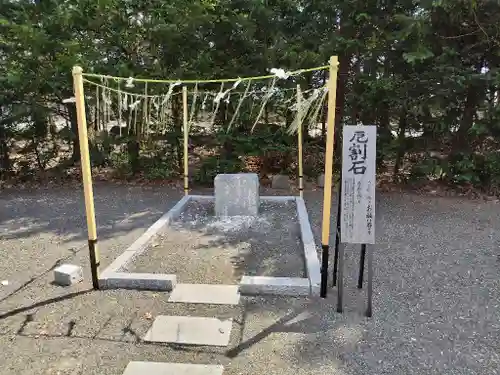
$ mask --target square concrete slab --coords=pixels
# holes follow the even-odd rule
[[[128,364],[123,374],[124,375],[145,375],[143,374],[152,375],[222,375],[224,367],[220,365],[211,365],[191,364],[175,363],[147,362],[133,361]]]
[[[232,327],[232,319],[222,320],[215,318],[198,317],[176,316],[164,316],[160,315],[155,320],[152,326],[146,334],[143,340],[146,342],[154,342],[171,343],[191,345],[214,346],[228,346]]]
[[[203,284],[177,284],[176,286],[170,295],[169,302],[215,304],[238,305],[240,298],[240,296],[237,285],[225,285]]]

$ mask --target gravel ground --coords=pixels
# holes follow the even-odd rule
[[[193,201],[188,203],[184,211],[176,222],[170,227],[166,228],[148,248],[145,252],[138,256],[128,267],[128,272],[162,273],[175,274],[179,282],[187,283],[222,284],[237,284],[243,275],[285,277],[305,277],[303,253],[300,237],[300,231],[295,202],[277,203],[261,202],[259,217],[233,217],[226,219],[219,219],[214,216],[214,202]]]
[[[362,317],[366,292],[355,288],[359,249],[349,248],[346,252],[346,289],[344,314],[336,314],[335,290],[331,290],[327,299],[262,298],[244,298],[241,305],[236,307],[174,304],[167,303],[168,294],[132,291],[90,291],[81,190],[64,189],[56,191],[14,193],[2,192],[0,204],[1,251],[0,279],[9,279],[9,286],[0,286],[4,298],[12,286],[34,279],[23,288],[0,302],[0,374],[79,374],[120,375],[130,360],[143,360],[194,363],[224,364],[226,375],[268,374],[272,375],[331,374],[337,375],[396,374],[412,375],[441,374],[487,375],[500,374],[500,307],[499,286],[500,204],[398,194],[380,194],[377,203],[377,247],[375,257],[374,300],[374,319]],[[106,265],[145,230],[165,209],[174,205],[181,196],[180,192],[159,188],[153,189],[97,186],[96,193],[103,261]],[[158,314],[229,317],[235,318],[229,349],[172,347],[142,343],[138,341]],[[50,268],[62,256],[69,262],[85,266],[86,281],[69,289],[53,286]],[[305,198],[314,233],[319,242],[322,198],[321,192],[307,191]]]

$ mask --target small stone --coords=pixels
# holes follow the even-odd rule
[[[321,188],[323,188],[325,183],[325,176],[324,174],[320,174],[317,179],[317,186]]]
[[[289,189],[290,187],[290,180],[288,176],[284,175],[274,175],[272,179],[272,188],[275,189]]]
[[[79,266],[68,264],[64,264],[54,269],[54,283],[58,285],[65,286],[69,286],[81,282],[83,279],[83,269]]]
[[[1,283],[2,286],[8,286],[9,285],[9,281],[7,280],[2,280]]]

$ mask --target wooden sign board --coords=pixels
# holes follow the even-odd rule
[[[353,126],[349,125],[343,127],[342,166],[341,211],[341,242],[356,244],[375,244],[375,196],[376,174],[376,144],[377,132],[376,126],[370,125],[359,125]]]

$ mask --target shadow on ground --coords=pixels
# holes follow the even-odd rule
[[[499,271],[498,248],[500,244],[498,204],[402,195],[380,195],[377,207],[377,244],[375,259],[374,318],[363,318],[366,291],[356,289],[359,248],[346,248],[346,290],[344,315],[336,312],[335,289],[331,290],[328,299],[264,298],[248,298],[238,307],[187,305],[167,303],[167,293],[124,291],[89,292],[88,281],[68,289],[52,286],[50,273],[39,277],[28,286],[0,303],[0,334],[2,373],[55,373],[68,369],[77,374],[121,374],[130,360],[217,364],[225,365],[224,375],[257,374],[287,375],[316,374],[358,375],[373,374],[469,374],[488,375],[500,372],[500,358],[498,352],[500,325]],[[140,342],[156,315],[231,316],[235,320],[229,348],[193,348],[147,345]],[[320,192],[307,192],[306,201],[315,236],[319,244],[322,196]],[[116,246],[122,249],[129,239],[117,239]],[[76,254],[74,260],[86,259],[83,254]],[[148,202],[158,199],[153,193]]]
[[[63,238],[67,242],[77,240],[86,240],[86,230],[85,209],[82,190],[59,189],[56,191],[12,192],[2,193],[0,209],[0,228],[2,240],[20,240],[44,234]],[[181,193],[172,189],[117,185],[110,185],[94,184],[94,198],[97,224],[99,229],[99,237],[106,238],[120,233],[113,232],[115,224],[121,223],[120,230],[124,232],[138,226],[148,225],[151,221],[150,214],[158,214],[171,207],[181,197]]]
[[[187,204],[179,219],[161,231],[145,252],[138,256],[128,268],[128,272],[141,272],[175,274],[179,283],[216,283],[229,284],[238,283],[242,275],[284,277],[305,277],[305,270],[298,218],[295,202],[262,202],[258,217],[248,217],[244,216],[224,218],[215,217],[214,202],[194,201]]]

